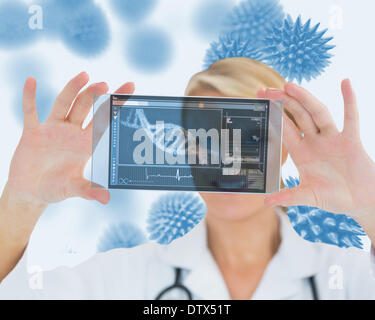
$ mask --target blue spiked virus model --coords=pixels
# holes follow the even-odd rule
[[[216,38],[221,32],[225,31],[224,25],[229,12],[232,10],[234,0],[205,0],[199,2],[199,5],[195,9],[193,13],[193,17],[192,21],[194,30],[198,36],[204,39],[212,40]]]
[[[101,7],[92,0],[83,0],[79,1],[67,0],[40,0],[37,2],[43,9],[43,28],[42,32],[44,36],[61,39],[65,46],[75,54],[85,57],[94,57],[102,53],[108,46],[110,42],[110,34],[109,25],[104,12]]]
[[[173,49],[172,42],[168,34],[163,29],[148,26],[134,30],[127,40],[126,49],[126,58],[132,66],[142,72],[152,73],[161,71],[165,69],[171,61],[172,53]]]
[[[330,63],[331,54],[328,52],[336,46],[328,44],[334,37],[324,37],[327,29],[319,31],[319,23],[312,27],[310,18],[304,25],[300,16],[295,22],[289,16],[284,21],[283,27],[280,28],[274,27],[272,32],[267,37],[265,43],[265,47],[262,51],[265,53],[264,62],[272,67],[284,77],[290,81],[297,80],[300,84],[304,78],[307,82],[320,75]]]
[[[293,227],[298,234],[303,238],[311,242],[320,242],[337,246],[343,248],[356,247],[362,249],[363,245],[362,241],[360,237],[366,235],[360,226],[355,220],[348,216],[343,214],[336,214],[328,212],[318,208],[303,206],[294,206],[287,209],[287,213]],[[299,179],[289,177],[285,184],[287,188],[293,188],[299,186]]]
[[[148,14],[150,14],[156,5],[158,0],[111,0],[110,3],[113,9],[118,16],[126,21],[126,22],[134,24],[140,23],[142,21],[146,18]]]
[[[242,2],[237,6],[233,10],[228,16],[225,22],[225,31],[249,40],[250,45],[255,48],[264,47],[264,40],[272,31],[273,27],[281,27],[285,16],[282,6],[278,0],[247,0]]]
[[[66,11],[66,14],[63,21],[59,27],[60,36],[67,47],[77,54],[86,57],[92,57],[101,54],[107,47],[110,41],[110,32],[108,23],[101,8],[93,3],[87,2],[87,4],[81,5],[73,10]]]
[[[208,68],[212,64],[218,61],[226,58],[241,57],[251,58],[251,59],[260,61],[262,59],[263,55],[259,49],[254,47],[249,44],[251,40],[237,36],[231,33],[224,35],[220,36],[218,41],[212,42],[210,47],[207,51],[204,60],[204,68]]]
[[[174,193],[161,196],[151,207],[147,221],[147,229],[150,235],[150,240],[155,240],[161,244],[168,244],[174,240],[185,235],[197,225],[202,219],[206,213],[206,208],[202,199],[194,193]]]
[[[122,248],[129,248],[137,246],[142,244],[146,242],[147,238],[144,232],[138,227],[132,223],[124,222],[120,223],[115,223],[109,226],[107,230],[103,234],[100,238],[97,245],[97,252],[105,252],[113,249]]]

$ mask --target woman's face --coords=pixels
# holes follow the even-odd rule
[[[213,215],[218,218],[230,221],[238,221],[246,219],[260,211],[264,205],[265,194],[247,194],[225,193],[199,193],[205,202],[207,207],[207,214]],[[202,91],[194,95],[201,96],[222,97],[226,97],[218,92],[209,90],[202,90]],[[282,157],[282,163],[284,164],[288,155],[285,148],[283,146]]]

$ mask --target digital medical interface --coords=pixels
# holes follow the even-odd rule
[[[220,98],[142,96],[111,95],[110,99],[109,170],[109,188],[126,189],[174,190],[191,191],[265,193],[266,185],[268,134],[270,101],[264,100]]]

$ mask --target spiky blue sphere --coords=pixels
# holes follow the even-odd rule
[[[61,11],[57,17],[58,26],[56,27],[58,33],[66,46],[76,54],[86,57],[92,57],[101,54],[108,46],[110,42],[110,34],[109,25],[102,9],[96,4],[86,0],[85,2],[70,9],[61,7]]]
[[[28,6],[24,3],[20,1],[12,0],[0,2],[0,48],[8,48],[12,49],[21,47],[31,43],[37,38],[39,34],[39,30],[33,30],[29,28],[29,22],[30,16],[28,12]]]
[[[204,203],[200,197],[193,193],[188,193],[183,192],[179,193],[167,194],[160,197],[151,207],[147,221],[147,229],[150,234],[150,239],[156,241],[161,244],[168,244],[174,240],[185,235],[199,223],[206,213],[206,208]]]
[[[233,6],[233,0],[206,0],[198,2],[200,3],[195,9],[193,13],[193,17],[192,21],[194,30],[195,30],[197,35],[202,38],[210,41],[216,38],[220,34],[225,31],[225,22],[227,18],[228,14],[232,10]]]
[[[278,0],[246,0],[235,7],[226,20],[225,28],[228,33],[233,33],[238,36],[248,39],[251,46],[256,48],[263,47],[265,39],[272,31],[273,27],[281,27],[285,16],[282,5],[280,4]]]
[[[37,4],[41,6],[43,10],[43,33],[49,36],[60,37],[61,26],[64,22],[66,17],[76,10],[84,6],[87,7],[93,5],[93,0],[79,0],[81,1],[73,0],[37,0]]]
[[[157,0],[111,0],[110,3],[112,5],[113,9],[118,16],[123,19],[128,23],[137,24],[144,20],[151,11],[153,10],[157,3]]]
[[[100,252],[105,252],[113,249],[120,248],[129,248],[137,246],[142,244],[147,241],[147,237],[141,229],[135,225],[131,223],[125,222],[120,223],[115,223],[109,226],[107,230],[103,234],[100,238],[97,245],[97,250]]]
[[[259,49],[251,46],[250,41],[244,38],[235,36],[233,33],[231,33],[224,35],[220,36],[218,41],[212,42],[209,49],[207,51],[204,60],[204,68],[207,68],[211,65],[217,61],[227,58],[241,57],[245,57],[260,61],[263,55]]]
[[[142,72],[153,73],[162,71],[171,63],[173,52],[173,46],[172,41],[167,32],[159,28],[146,26],[133,31],[132,34],[128,37],[125,50],[126,50],[126,57],[130,65]]]
[[[366,235],[358,223],[352,218],[346,215],[340,214],[334,214],[318,208],[303,206],[295,206],[287,208],[287,213],[293,227],[298,234],[303,238],[311,242],[320,242],[338,246],[338,247],[345,248],[352,247],[363,248],[363,244],[360,237]],[[286,180],[286,187],[291,188],[297,187],[299,184],[299,180],[291,177]]]
[[[265,55],[264,61],[269,65],[279,72],[282,76],[290,81],[297,80],[300,84],[304,78],[307,82],[320,75],[330,63],[331,54],[328,52],[336,46],[328,44],[334,37],[324,37],[327,30],[318,31],[320,23],[312,27],[310,18],[304,25],[299,16],[295,22],[288,16],[281,28],[275,27],[266,39],[263,51]]]

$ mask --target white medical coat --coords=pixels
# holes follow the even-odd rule
[[[194,299],[230,299],[225,282],[207,246],[206,225],[204,220],[189,233],[167,246],[151,243],[129,249],[117,249],[104,253],[97,254],[85,262],[73,268],[61,267],[38,275],[39,284],[33,285],[35,274],[29,274],[27,268],[26,253],[14,269],[0,284],[0,299],[153,299],[164,289],[174,283],[176,267],[183,268],[183,284],[192,292]],[[293,229],[286,215],[279,211],[281,240],[279,249],[267,267],[252,299],[312,299],[312,292],[308,278],[314,275],[316,283],[319,299],[375,299],[375,278],[372,273],[375,268],[370,253],[355,248],[345,249],[323,244],[314,244],[300,238]]]

